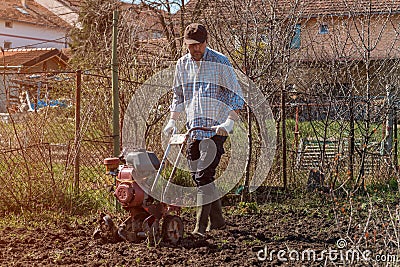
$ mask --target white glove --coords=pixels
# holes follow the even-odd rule
[[[213,129],[214,129],[217,135],[226,136],[227,136],[233,132],[234,120],[228,118],[225,122],[219,125],[211,127]]]
[[[173,129],[176,128],[176,121],[174,119],[170,119],[169,121],[163,130],[164,134],[167,135],[171,135],[173,133]]]

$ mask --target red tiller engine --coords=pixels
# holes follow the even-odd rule
[[[109,215],[101,214],[99,221],[100,225],[94,232],[95,237],[103,237],[115,239],[121,239],[132,242],[136,242],[142,240],[147,237],[150,242],[153,242],[160,238],[167,242],[176,243],[183,237],[183,222],[179,216],[180,212],[180,208],[155,201],[151,196],[147,195],[137,182],[138,179],[146,178],[155,173],[160,167],[160,162],[154,153],[142,150],[129,153],[125,156],[118,158],[106,158],[104,161],[107,173],[115,177],[115,188],[114,195],[123,208],[129,212],[130,216],[121,224],[117,227],[112,221]],[[160,221],[162,221],[162,228],[160,234]],[[170,214],[175,211],[175,215]]]
[[[103,161],[106,166],[107,173],[114,176],[116,189],[114,195],[123,208],[129,212],[130,216],[121,224],[117,227],[113,222],[110,215],[104,214],[100,214],[99,221],[100,225],[93,234],[95,238],[99,237],[113,240],[120,239],[133,242],[141,240],[145,237],[151,243],[158,242],[160,238],[164,241],[176,244],[183,238],[184,228],[182,219],[180,217],[181,208],[179,206],[165,203],[162,196],[162,201],[157,201],[150,196],[153,191],[157,186],[167,159],[171,146],[180,146],[179,152],[175,160],[166,185],[161,187],[163,191],[162,194],[164,196],[167,191],[176,172],[180,157],[191,132],[196,130],[209,131],[215,131],[211,128],[199,127],[190,128],[185,134],[175,134],[175,129],[169,141],[161,163],[153,152],[149,152],[144,149],[124,154],[119,158],[108,158]],[[149,195],[141,188],[137,182],[140,179],[146,179],[156,173],[149,191]]]
[[[144,200],[145,194],[138,184],[136,183],[132,174],[135,168],[126,166],[121,169],[116,180],[116,187],[114,195],[121,204],[124,209],[127,209],[133,207],[138,207],[142,206]]]
[[[160,163],[157,157],[154,153],[143,150],[129,153],[124,159],[116,158],[106,158],[104,162],[107,172],[115,176],[117,176],[115,185],[116,187],[114,195],[124,209],[129,210],[134,207],[141,207],[146,196],[143,190],[136,181],[137,179],[141,179],[155,173],[160,166]],[[120,159],[125,165],[119,166]]]

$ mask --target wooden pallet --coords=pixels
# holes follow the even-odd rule
[[[327,168],[331,168],[337,166],[345,166],[345,163],[348,159],[348,141],[330,140],[325,140],[307,139],[301,139],[297,152],[295,168],[302,170],[319,169],[322,164]],[[379,144],[376,142],[371,142],[368,148],[368,154],[365,163],[365,173],[370,173],[373,169],[378,156],[379,158]],[[356,147],[361,147],[361,141],[356,141]],[[322,153],[324,145],[325,149],[324,156]],[[360,160],[356,154],[355,160]]]

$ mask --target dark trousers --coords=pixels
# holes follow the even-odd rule
[[[216,135],[209,139],[199,140],[189,140],[187,146],[187,158],[188,160],[192,178],[196,182],[197,187],[205,185],[210,183],[214,181],[215,177],[216,169],[220,161],[221,157],[224,153],[223,145],[227,138],[228,137]]]

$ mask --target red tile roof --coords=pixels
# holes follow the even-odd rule
[[[164,28],[160,20],[160,16],[166,18],[168,15],[166,11],[154,8],[146,4],[140,3],[142,4],[134,4],[122,3],[120,7],[124,12],[122,16],[126,18],[130,22],[132,27],[136,30],[137,33],[141,33],[145,35],[148,35],[147,38],[155,38],[151,34],[155,32],[163,33]]]
[[[0,66],[16,66],[27,67],[35,65],[39,63],[52,57],[56,56],[60,57],[63,61],[67,61],[67,57],[57,49],[53,48],[36,48],[32,49],[9,49],[4,51],[4,58],[2,53],[0,51]]]
[[[372,14],[389,13],[396,13],[400,12],[400,0],[324,0],[307,0],[299,1],[297,6],[295,5],[295,1],[283,0],[276,6],[281,13],[286,13],[291,10],[297,10],[299,15],[304,17],[309,16],[332,15],[350,15],[365,14],[371,12]]]
[[[169,61],[171,60],[171,56],[169,44],[167,39],[165,38],[160,38],[156,39],[152,39],[144,40],[139,41],[136,45],[138,60],[141,64],[151,62],[152,60],[156,60],[158,61],[162,60]]]
[[[79,10],[82,5],[82,2],[84,1],[81,0],[57,0],[67,6],[69,6],[72,10],[76,11],[80,11]]]
[[[63,20],[47,9],[37,3],[33,0],[26,0],[26,7],[22,6],[21,0],[0,0],[0,19],[5,20],[15,21],[39,25],[47,27],[51,27],[64,28],[69,29],[71,26]]]
[[[273,9],[278,16],[284,16],[290,14],[294,11],[301,17],[305,17],[327,15],[333,15],[337,16],[353,14],[363,14],[367,12],[375,13],[400,13],[400,0],[302,0],[298,1],[292,0],[287,0],[265,1],[258,0],[258,3],[254,0],[252,7],[258,9],[262,7],[264,11],[269,12]],[[185,6],[185,13],[189,15],[189,18],[198,19],[198,14],[203,12],[203,15],[211,15],[215,6],[229,6],[232,4],[230,0],[220,0],[216,1],[200,0],[190,0]],[[177,17],[179,17],[181,11],[178,10]]]

